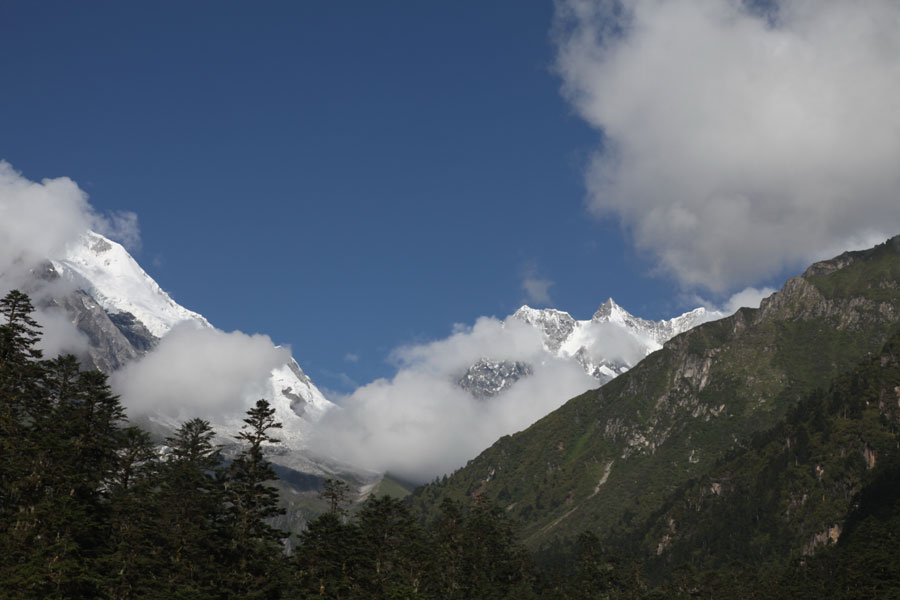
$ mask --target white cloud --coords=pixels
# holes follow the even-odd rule
[[[533,278],[527,277],[522,282],[522,287],[526,294],[526,299],[527,303],[539,306],[549,306],[553,304],[549,293],[549,289],[553,284],[551,280]]]
[[[254,400],[266,396],[268,379],[272,369],[285,364],[290,358],[289,348],[275,347],[267,335],[249,335],[239,332],[226,333],[218,330],[196,327],[190,324],[181,324],[164,336],[157,347],[143,358],[127,365],[112,375],[111,384],[115,392],[120,394],[130,416],[137,417],[149,413],[158,413],[180,420],[198,417],[221,423],[237,417],[246,411],[248,399]]]
[[[68,176],[34,182],[16,172],[10,163],[0,160],[0,276],[17,286],[24,274],[39,261],[60,256],[67,245],[88,229],[107,233],[128,243],[132,247],[139,245],[139,233],[136,216],[132,213],[117,213],[108,218],[98,214],[89,203],[87,195]]]
[[[570,398],[596,385],[596,381],[590,377],[574,362],[555,359],[543,351],[540,331],[517,320],[500,321],[492,318],[481,318],[471,327],[455,327],[452,335],[442,340],[399,348],[391,356],[400,369],[391,380],[381,379],[360,388],[341,400],[341,407],[327,414],[318,427],[313,445],[321,452],[373,470],[388,471],[418,481],[424,481],[459,467],[501,436],[523,429]],[[482,357],[525,361],[533,366],[534,373],[498,396],[480,402],[455,384],[465,369]]]
[[[99,233],[111,239],[118,241],[129,250],[133,252],[139,250],[141,246],[140,230],[136,213],[128,211],[115,211],[107,219],[94,219],[94,229]]]
[[[723,302],[718,304],[707,300],[697,295],[690,296],[690,302],[697,305],[705,307],[710,313],[710,320],[721,318],[732,314],[742,307],[759,308],[761,301],[777,291],[773,288],[766,287],[762,288],[748,287],[733,294]]]
[[[732,295],[724,305],[721,310],[727,314],[732,314],[742,307],[758,308],[762,300],[777,291],[772,288],[764,288],[760,289],[749,287]]]
[[[636,364],[643,359],[646,353],[646,343],[617,324],[609,322],[597,323],[592,322],[587,325],[581,337],[582,340],[587,342],[586,350],[595,361],[603,359],[630,365]]]
[[[550,287],[554,285],[553,281],[539,276],[537,267],[534,262],[530,262],[522,268],[522,275],[521,286],[525,294],[524,302],[538,307],[545,307],[552,306],[553,302],[549,292]]]
[[[344,357],[344,361],[355,363],[359,361],[359,357],[357,354],[351,353],[347,353]]]
[[[62,310],[49,308],[48,309],[38,308],[33,315],[35,319],[41,326],[41,338],[36,346],[43,352],[44,358],[53,358],[63,354],[72,354],[78,356],[86,354],[89,344],[87,336],[77,329]]]
[[[564,95],[587,122],[603,132],[603,147],[593,158],[587,177],[590,211],[619,219],[638,248],[654,256],[661,271],[675,277],[685,288],[704,288],[718,294],[756,283],[786,267],[796,268],[846,249],[867,247],[900,231],[900,113],[895,106],[900,94],[900,4],[892,0],[859,2],[780,0],[764,17],[737,0],[599,0],[560,0],[554,32]]]

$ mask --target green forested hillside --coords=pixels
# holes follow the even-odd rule
[[[832,383],[828,390],[810,393],[776,427],[758,434],[701,477],[682,486],[647,523],[633,529],[628,536],[636,554],[645,558],[648,574],[667,574],[675,567],[686,565],[697,572],[735,568],[735,564],[749,570],[800,562],[841,540],[839,545],[859,544],[860,525],[867,517],[890,521],[892,507],[900,498],[894,477],[900,466],[900,333],[876,355]],[[888,559],[875,546],[869,553]],[[891,526],[880,533],[891,538]]]
[[[579,396],[519,434],[504,437],[448,479],[417,490],[412,503],[421,514],[430,515],[445,497],[457,500],[483,496],[505,507],[509,514],[521,522],[527,542],[534,548],[556,538],[570,539],[585,529],[603,536],[630,529],[659,511],[671,494],[690,479],[700,477],[730,452],[745,446],[754,432],[765,431],[779,422],[801,399],[878,350],[900,326],[900,240],[899,236],[869,251],[847,253],[813,266],[763,303],[759,309],[742,309],[731,317],[698,327],[675,338],[631,370],[600,389]]]

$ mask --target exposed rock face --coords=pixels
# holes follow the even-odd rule
[[[88,342],[87,353],[78,357],[83,367],[111,373],[150,350],[159,340],[129,313],[109,313],[84,290],[59,287],[66,292],[62,294],[47,293],[46,287],[59,281],[61,276],[52,263],[45,261],[32,270],[35,279],[26,286],[26,291],[38,298],[37,305],[43,309],[57,309],[64,313],[80,332],[84,334]]]
[[[810,556],[815,554],[817,547],[830,544],[836,544],[841,536],[842,530],[840,524],[835,524],[813,536],[804,547],[802,552],[803,556]]]
[[[110,319],[128,340],[137,351],[144,352],[148,351],[154,347],[158,340],[134,315],[128,312],[121,312],[108,315]]]
[[[569,313],[553,309],[538,310],[523,306],[512,315],[512,316],[541,330],[544,335],[545,345],[550,352],[557,353],[563,344],[572,334],[576,326],[576,321]]]
[[[108,315],[96,301],[81,290],[77,290],[63,297],[50,299],[44,305],[55,306],[63,310],[78,330],[86,335],[89,343],[87,356],[79,357],[85,367],[97,369],[106,373],[111,373],[147,352],[156,343],[157,339],[144,329],[146,337],[141,337],[134,329],[139,330],[140,323],[132,323],[130,328],[126,319],[117,319],[118,315]],[[120,327],[116,319],[124,324]]]
[[[457,382],[459,386],[470,393],[475,397],[481,399],[492,397],[504,391],[513,385],[517,380],[532,374],[532,369],[530,365],[519,361],[496,361],[483,358],[467,369]]]

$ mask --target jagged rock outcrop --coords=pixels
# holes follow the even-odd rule
[[[516,382],[522,378],[532,374],[532,367],[524,362],[516,361],[497,361],[483,358],[467,369],[457,382],[460,387],[479,399],[490,398],[508,389]]]

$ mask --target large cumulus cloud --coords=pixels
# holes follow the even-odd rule
[[[890,0],[860,2],[787,0],[759,3],[730,0],[560,0],[554,32],[558,48],[557,69],[564,82],[563,92],[581,117],[602,132],[603,148],[596,153],[588,169],[589,206],[593,214],[618,218],[637,246],[654,257],[661,271],[676,278],[686,288],[702,288],[719,294],[759,282],[785,268],[794,268],[848,248],[868,246],[900,231],[900,113],[895,106],[900,94],[900,3]]]

